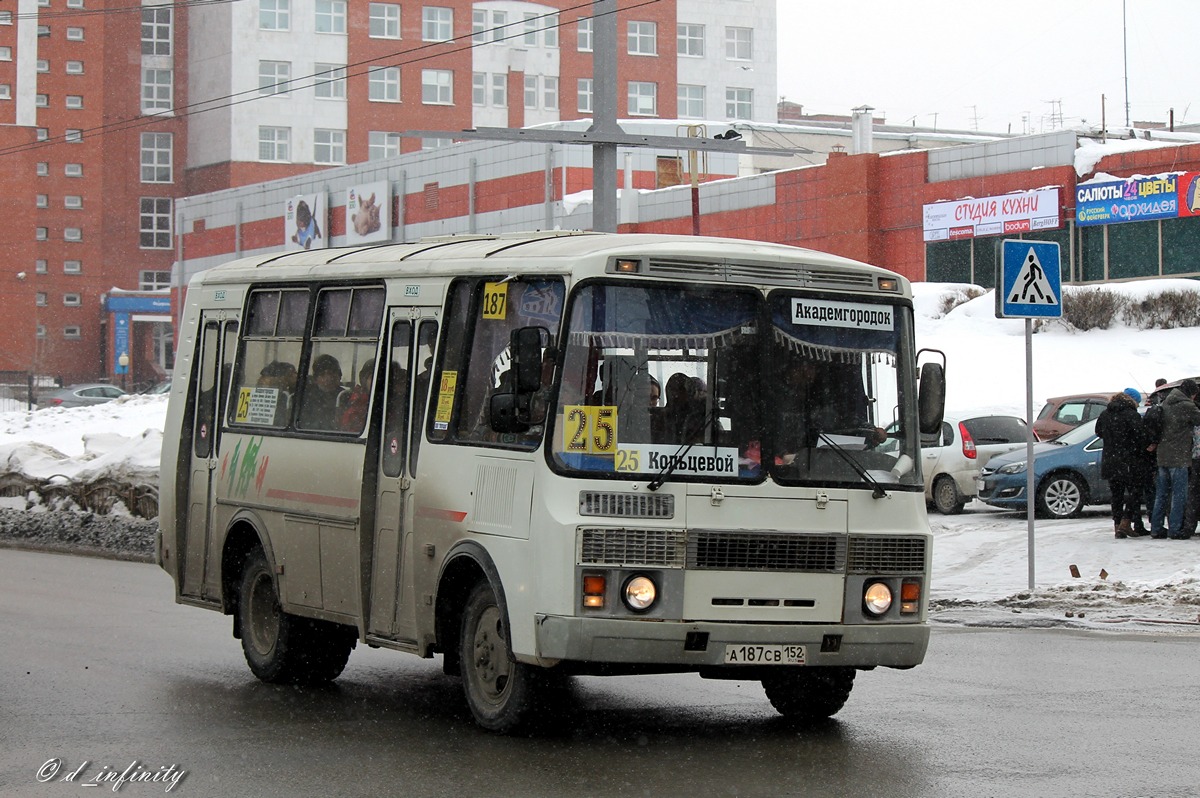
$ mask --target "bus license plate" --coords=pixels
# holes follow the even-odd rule
[[[755,664],[802,665],[806,664],[806,648],[802,645],[764,645],[726,644],[724,659],[724,664]]]

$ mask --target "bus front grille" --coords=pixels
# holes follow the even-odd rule
[[[925,571],[927,551],[926,539],[922,537],[878,536],[852,536],[850,539],[848,569],[849,573],[884,575],[891,574],[919,574]]]
[[[607,493],[591,491],[579,491],[579,514],[585,516],[593,516],[670,519],[674,517],[674,496],[669,494],[657,495],[644,495],[628,493]]]
[[[684,532],[680,530],[654,530],[586,528],[580,530],[580,543],[579,562],[583,565],[628,565],[679,568],[684,564]]]
[[[744,532],[694,530],[689,533],[687,544],[687,568],[721,570],[788,571],[814,573],[840,573],[844,571],[846,560],[846,539],[845,535],[779,533],[758,531]]]

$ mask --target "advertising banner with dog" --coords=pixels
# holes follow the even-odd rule
[[[327,229],[328,225],[327,196],[325,192],[293,196],[286,200],[285,216],[284,251],[305,250],[328,247]]]

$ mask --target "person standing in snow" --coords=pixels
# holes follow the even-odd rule
[[[1187,497],[1188,473],[1191,461],[1193,427],[1200,425],[1200,408],[1195,401],[1200,388],[1193,379],[1185,379],[1162,400],[1163,416],[1163,432],[1155,450],[1157,466],[1156,495],[1151,522],[1151,538],[1185,539],[1191,536],[1186,534],[1183,525]]]
[[[1095,428],[1096,434],[1105,442],[1101,464],[1101,477],[1109,482],[1111,494],[1111,509],[1116,539],[1142,536],[1141,511],[1144,452],[1146,445],[1143,423],[1137,409],[1141,399],[1141,393],[1131,388],[1112,396],[1107,407],[1098,417]],[[1136,517],[1138,523],[1135,529],[1133,522]]]

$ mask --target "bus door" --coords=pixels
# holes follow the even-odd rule
[[[217,599],[217,594],[205,590],[206,574],[206,554],[210,544],[214,480],[219,458],[219,432],[237,341],[238,321],[225,318],[226,312],[201,314],[198,353],[198,376],[191,406],[188,411],[192,419],[192,439],[188,478],[188,517],[178,547],[183,554],[181,594],[195,597]]]
[[[394,309],[389,314],[389,349],[384,398],[376,506],[376,529],[371,575],[371,607],[367,633],[393,639],[415,640],[415,616],[412,604],[412,552],[411,517],[404,506],[413,486],[412,474],[428,390],[429,376],[437,324],[432,318],[424,318],[418,309]]]

